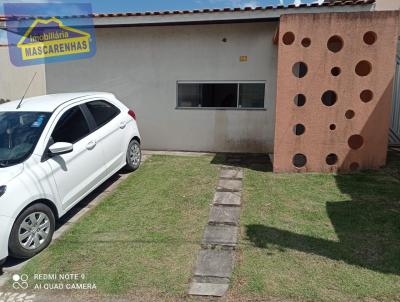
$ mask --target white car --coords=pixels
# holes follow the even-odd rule
[[[139,167],[141,161],[140,136],[137,125],[135,113],[116,99],[114,95],[107,93],[75,93],[73,94],[57,94],[24,99],[19,109],[19,101],[11,102],[0,105],[0,260],[4,261],[8,255],[18,258],[30,258],[48,246],[52,239],[57,219],[61,217],[98,186],[122,168],[132,172]]]

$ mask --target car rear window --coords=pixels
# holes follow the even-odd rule
[[[120,110],[115,106],[103,100],[98,100],[86,103],[86,105],[88,109],[92,115],[95,121],[97,126],[100,127],[104,125],[110,121],[120,113]]]

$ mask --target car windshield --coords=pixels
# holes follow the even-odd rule
[[[43,130],[47,123],[51,113],[35,112],[0,112],[0,168],[2,168],[20,163],[27,159],[33,151],[41,135]]]

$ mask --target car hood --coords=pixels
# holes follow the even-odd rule
[[[0,187],[1,185],[5,185],[9,182],[14,178],[20,174],[23,170],[23,164],[17,164],[19,165],[9,166],[11,167],[0,168]]]

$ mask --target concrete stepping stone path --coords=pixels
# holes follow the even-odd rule
[[[219,246],[235,247],[236,245],[238,233],[238,227],[234,226],[226,225],[207,225],[204,234],[202,242],[202,246],[206,248],[210,247],[213,248]]]
[[[234,268],[235,250],[237,244],[239,232],[239,226],[243,172],[242,168],[227,166],[223,166],[220,173],[220,176],[210,211],[208,224],[206,225],[200,251],[195,265],[193,278],[189,287],[189,295],[198,296],[209,296],[220,297],[224,296],[228,289],[231,276]]]
[[[238,206],[238,208],[241,204],[241,193],[239,192],[216,192],[214,196],[213,204],[217,206]]]

